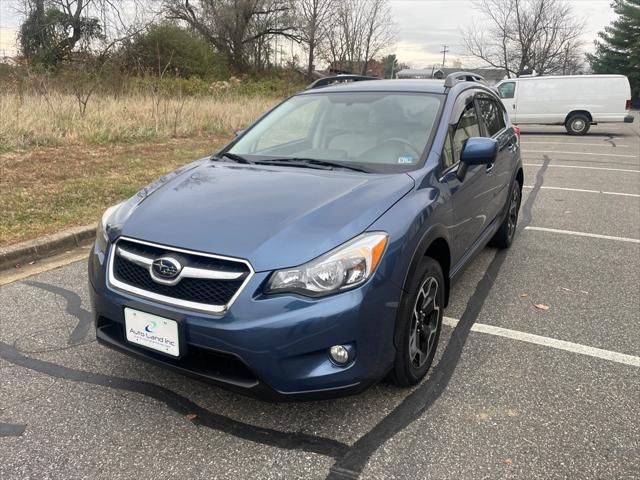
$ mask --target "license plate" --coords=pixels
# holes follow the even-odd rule
[[[179,357],[179,344],[178,325],[176,321],[133,309],[124,308],[125,320],[126,337],[128,341],[175,357]]]

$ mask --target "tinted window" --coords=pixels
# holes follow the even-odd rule
[[[488,136],[492,137],[506,127],[502,110],[494,100],[487,98],[478,98],[477,101],[480,114],[486,127]]]
[[[466,106],[466,107],[460,119],[455,128],[453,139],[453,154],[454,162],[458,162],[460,159],[460,155],[466,139],[473,137],[481,137],[479,121],[477,116],[475,107],[473,101]]]
[[[452,166],[455,162],[453,158],[453,155],[451,139],[451,135],[448,133],[446,137],[441,158],[443,170],[445,170]]]
[[[515,88],[515,82],[507,82],[502,84],[497,87],[497,88],[502,99],[503,98],[514,98]]]

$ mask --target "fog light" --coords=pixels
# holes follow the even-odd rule
[[[349,351],[344,346],[340,345],[335,345],[330,348],[329,352],[331,358],[336,364],[341,365],[346,364],[349,360]]]

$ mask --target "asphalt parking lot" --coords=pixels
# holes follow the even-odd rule
[[[485,248],[454,287],[436,363],[425,381],[410,391],[382,383],[357,396],[322,402],[274,404],[246,398],[139,361],[97,345],[89,312],[84,260],[0,287],[0,478],[184,478],[308,478],[557,479],[640,479],[640,168],[640,116],[633,125],[594,126],[586,137],[568,137],[560,127],[523,127],[522,143],[525,183],[519,234],[509,252]]]

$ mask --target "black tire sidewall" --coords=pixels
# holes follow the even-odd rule
[[[521,203],[522,201],[522,189],[517,179],[514,179],[507,199],[507,203],[505,204],[504,217],[500,226],[494,236],[489,243],[491,246],[502,249],[509,248],[514,240],[517,229],[517,223],[519,219]],[[516,223],[513,234],[510,238],[508,232],[509,231],[508,226],[511,201],[514,189],[518,190],[518,201]]]
[[[505,218],[505,224],[506,234],[508,246],[512,244],[516,234],[520,214],[520,210],[522,199],[522,190],[520,184],[516,178],[513,182],[512,190],[510,191],[509,200],[507,206],[507,215]],[[512,235],[509,238],[508,231],[508,224],[510,212],[511,202],[512,197],[514,190],[517,191],[518,198],[517,202],[515,223]]]
[[[415,385],[426,375],[432,363],[437,347],[441,330],[444,310],[445,286],[443,273],[439,263],[431,257],[425,257],[416,271],[408,286],[408,291],[403,296],[400,307],[397,326],[398,330],[396,359],[394,364],[393,375],[395,383],[405,386]],[[418,369],[413,365],[409,356],[409,339],[412,323],[412,311],[421,286],[427,277],[434,277],[438,284],[437,296],[440,309],[435,344],[425,364]]]
[[[582,114],[572,115],[567,121],[566,128],[569,134],[574,135],[583,135],[587,133],[589,129],[590,124],[589,120],[587,116]],[[574,121],[579,119],[583,121],[585,126],[582,130],[575,130],[572,125]]]

